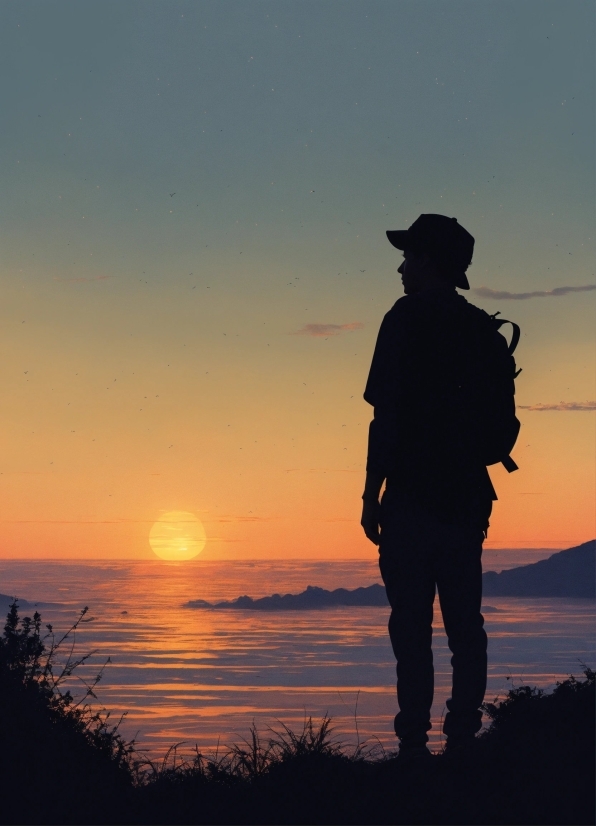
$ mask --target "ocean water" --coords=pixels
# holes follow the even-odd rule
[[[397,746],[391,723],[396,710],[394,661],[387,633],[388,608],[348,608],[274,613],[250,611],[184,609],[181,605],[189,599],[221,600],[246,594],[255,597],[276,593],[296,593],[309,585],[352,588],[381,581],[375,559],[368,561],[194,561],[183,563],[138,560],[77,562],[62,560],[0,560],[0,592],[39,602],[42,620],[53,624],[57,632],[66,630],[85,605],[92,619],[77,630],[75,653],[96,652],[79,672],[90,680],[109,656],[110,660],[97,690],[98,704],[111,711],[114,718],[128,712],[120,730],[153,757],[162,756],[171,745],[180,743],[179,752],[216,750],[247,736],[253,721],[263,732],[282,723],[300,730],[305,717],[321,718],[326,713],[333,718],[336,736],[347,745],[362,741],[392,749]],[[595,602],[576,599],[529,599],[488,597],[485,624],[489,639],[489,678],[487,700],[502,695],[513,685],[527,683],[548,688],[571,673],[580,677],[583,665],[596,666]],[[442,741],[440,728],[451,681],[450,658],[437,601],[434,625],[435,697],[430,747],[439,749]],[[81,694],[81,682],[73,681],[72,692]]]

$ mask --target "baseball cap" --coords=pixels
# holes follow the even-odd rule
[[[471,289],[465,272],[472,259],[475,238],[458,223],[457,219],[438,214],[423,214],[406,230],[390,230],[386,232],[388,239],[393,246],[400,250],[411,249],[437,255],[447,264],[455,286],[464,289]]]

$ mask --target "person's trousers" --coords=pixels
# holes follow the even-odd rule
[[[481,727],[482,712],[480,707],[484,699],[487,677],[487,638],[481,613],[482,579],[481,555],[484,531],[479,522],[471,519],[455,524],[444,523],[425,510],[401,504],[391,491],[384,492],[381,508],[380,568],[391,609],[389,633],[397,664],[397,692],[399,712],[395,718],[395,731],[402,744],[414,745],[427,743],[431,723],[430,715],[434,689],[432,642],[433,604],[437,590],[449,647],[452,653],[452,695],[448,700],[443,732],[453,739],[473,736]]]

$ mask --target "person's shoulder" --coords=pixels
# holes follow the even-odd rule
[[[411,294],[400,297],[386,314],[384,318],[394,321],[412,314],[417,307],[416,294]]]
[[[397,300],[393,306],[386,312],[383,318],[380,329],[380,335],[384,337],[403,334],[404,330],[408,325],[408,321],[413,318],[412,307],[413,309],[412,295],[405,295]]]
[[[465,297],[458,293],[456,294],[457,304],[457,309],[471,322],[478,325],[486,326],[491,323],[491,316],[483,309],[468,301]]]
[[[503,338],[498,331],[499,325],[495,323],[495,318],[481,308],[473,304],[458,294],[458,314],[454,320],[456,325],[467,339],[474,341],[478,353],[484,352],[484,347],[493,348],[501,343]]]

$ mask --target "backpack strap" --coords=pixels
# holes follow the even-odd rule
[[[496,316],[501,314],[499,311],[490,317],[496,329],[498,330],[505,324],[511,324],[513,332],[511,341],[508,346],[509,355],[513,354],[519,342],[520,336],[520,328],[517,324],[506,319],[497,319]]]
[[[510,455],[506,456],[501,462],[507,471],[511,473],[519,469],[517,465]]]
[[[512,327],[512,336],[511,341],[508,345],[508,350],[509,356],[513,354],[519,342],[520,336],[520,328],[517,324],[506,319],[497,319],[496,316],[501,314],[499,311],[494,314],[489,316],[496,330],[498,330],[504,325],[509,323]],[[517,465],[509,454],[501,460],[501,463],[509,474],[519,469]],[[514,379],[521,373],[521,368],[514,373]]]

